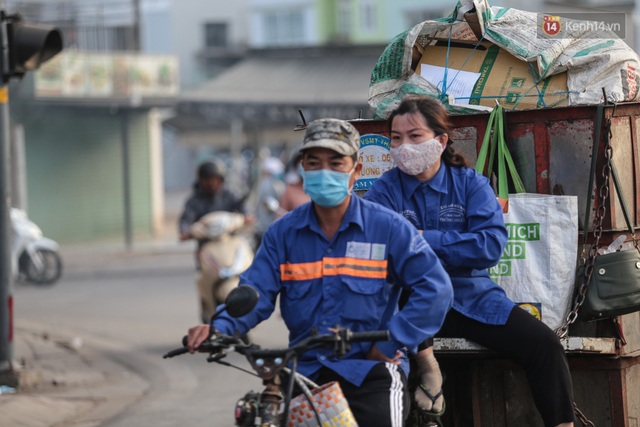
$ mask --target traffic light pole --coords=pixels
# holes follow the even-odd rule
[[[9,168],[9,122],[8,87],[3,84],[0,88],[0,385],[6,385],[14,387],[18,386],[18,376],[13,367],[13,305],[11,265],[11,247],[10,243],[12,233],[10,225]]]
[[[18,386],[19,378],[13,366],[13,314],[11,237],[10,214],[11,207],[9,193],[10,186],[9,171],[10,156],[9,151],[10,144],[9,131],[9,94],[7,83],[12,78],[22,78],[26,72],[39,68],[40,64],[50,59],[62,50],[63,45],[60,31],[54,28],[34,23],[23,22],[19,14],[7,15],[2,7],[4,2],[0,0],[0,385]]]
[[[19,381],[17,373],[13,368],[13,307],[11,261],[11,239],[12,231],[10,227],[9,166],[9,100],[8,89],[3,74],[0,80],[0,385],[17,386]],[[0,25],[0,51],[2,67],[0,71],[4,74],[5,65],[8,61],[8,44],[5,25]],[[4,1],[0,0],[0,8],[4,8]]]

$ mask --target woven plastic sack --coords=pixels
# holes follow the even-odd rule
[[[334,426],[359,427],[350,409],[338,382],[331,382],[312,390],[312,400],[322,422],[321,426],[318,425],[316,416],[306,396],[300,395],[291,400],[289,414],[289,419],[287,425],[289,427],[330,427]]]
[[[482,39],[498,46],[517,58],[531,64],[540,80],[563,72],[567,73],[569,105],[594,105],[602,102],[602,87],[606,88],[607,100],[614,103],[640,100],[640,56],[611,30],[600,26],[576,25],[577,30],[569,30],[568,23],[581,23],[574,20],[564,20],[562,37],[542,36],[537,17],[545,15],[506,7],[490,6],[488,0],[459,0],[450,16],[420,23],[392,39],[378,60],[372,72],[369,90],[369,104],[375,119],[386,119],[399,104],[402,98],[410,94],[429,95],[439,98],[450,112],[461,114],[476,113],[480,110],[488,111],[488,107],[458,104],[438,87],[416,73],[412,65],[414,61],[414,46],[421,52],[436,40],[478,42],[478,38],[465,18],[465,14],[475,10]]]

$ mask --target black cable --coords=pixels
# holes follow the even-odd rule
[[[285,396],[285,402],[282,420],[281,421],[281,426],[284,427],[287,425],[288,416],[289,412],[290,404],[292,398],[295,380],[295,373],[297,369],[297,357],[295,354],[292,358],[291,374],[289,376],[289,380]]]

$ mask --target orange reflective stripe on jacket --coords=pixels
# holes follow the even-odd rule
[[[281,281],[292,280],[307,280],[316,279],[322,277],[322,261],[316,261],[318,262],[300,263],[288,263],[280,265],[281,277]]]
[[[386,279],[388,260],[369,260],[347,257],[341,258],[325,258],[321,261],[306,263],[288,263],[280,265],[281,275],[281,281],[291,280],[295,281],[317,279],[327,276],[347,275],[348,276],[375,279]]]

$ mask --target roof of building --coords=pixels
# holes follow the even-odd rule
[[[347,119],[369,118],[368,93],[372,71],[384,47],[373,46],[359,49],[312,49],[282,50],[252,54],[204,84],[180,95],[175,116],[164,123],[183,129],[194,130],[200,128],[227,126],[233,119],[240,119],[245,127],[302,123],[298,110],[302,110],[307,121],[323,117],[331,117]]]
[[[197,88],[186,93],[180,98],[184,101],[234,103],[267,103],[302,104],[320,103],[327,104],[366,104],[371,73],[379,56],[310,56],[288,57],[248,57],[208,82]]]

